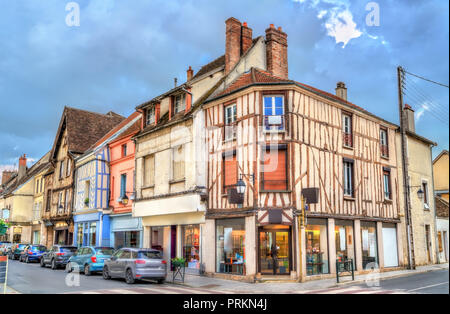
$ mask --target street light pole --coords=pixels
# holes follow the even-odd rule
[[[409,176],[407,160],[407,153],[406,144],[407,140],[405,122],[403,107],[403,95],[402,86],[403,80],[404,70],[400,65],[397,68],[398,98],[399,110],[400,127],[401,139],[401,144],[402,154],[401,152],[403,179],[405,220],[407,240],[408,256],[408,269],[415,269],[415,264],[414,241],[412,226],[411,213],[410,193],[409,182]]]

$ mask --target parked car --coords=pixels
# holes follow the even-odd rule
[[[15,260],[19,258],[22,252],[29,244],[27,243],[20,243],[18,244],[13,244],[10,248],[9,252],[8,253],[9,259]]]
[[[106,247],[94,247],[91,246],[87,247],[83,247],[79,248],[75,254],[69,258],[69,260],[66,266],[66,271],[69,272],[76,270],[79,271],[83,271],[86,276],[90,275],[94,272],[102,272],[105,260],[110,258],[114,252],[114,248]]]
[[[44,254],[47,250],[46,246],[41,245],[28,245],[22,252],[19,258],[19,261],[29,263],[33,261],[35,261],[40,262],[43,252]]]
[[[138,279],[152,279],[157,280],[158,283],[164,283],[167,273],[167,263],[162,257],[161,251],[150,249],[126,248],[121,248],[114,253],[109,260],[104,261],[103,274],[103,278],[107,280],[113,277],[116,278],[124,278],[127,284],[133,284]]]
[[[12,243],[7,241],[3,241],[5,242],[0,242],[0,256],[5,255],[9,254],[8,253],[8,249],[12,246]]]
[[[70,257],[77,251],[77,247],[66,245],[54,245],[50,250],[42,254],[40,261],[40,266],[43,267],[50,265],[53,270],[57,269],[59,267],[65,267]]]

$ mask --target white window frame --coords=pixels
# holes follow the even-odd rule
[[[429,183],[427,179],[422,179],[421,182],[421,186],[420,188],[422,189],[424,184],[426,184],[426,188],[422,191],[424,192],[423,201],[422,200],[424,208],[424,209],[429,210],[430,210],[430,200],[429,187]],[[428,201],[426,202],[425,203],[425,198]]]
[[[390,172],[389,171],[387,175],[384,172],[386,171],[383,171],[383,178],[384,194],[384,198],[387,200],[391,200],[392,198],[392,192],[390,189],[390,180],[391,180],[390,176]],[[386,178],[387,176],[387,181],[386,182]]]
[[[285,132],[286,130],[286,125],[285,116],[286,112],[285,107],[285,99],[284,95],[276,94],[272,94],[270,95],[264,95],[263,97],[262,106],[263,118],[264,116],[263,126],[264,132]],[[269,125],[269,129],[267,129],[266,121],[266,117],[277,117],[279,116],[281,120],[282,127],[281,129],[279,125],[273,125],[267,124]],[[266,115],[265,110],[266,109],[265,104],[265,99],[267,98],[271,98],[272,100],[272,104],[271,108],[272,110],[272,114],[268,115]],[[275,99],[279,97],[282,99],[282,111],[281,115],[277,115],[276,112],[276,106]]]
[[[349,161],[344,160],[343,164],[344,170],[344,196],[349,197],[353,197],[354,192],[353,189],[353,175],[354,177],[353,170],[354,170],[353,163]],[[347,193],[350,189],[351,193]]]
[[[225,131],[224,137],[225,141],[232,140],[236,138],[236,129],[237,111],[237,107],[236,103],[234,103],[226,106],[225,105],[224,112],[224,126],[225,128],[224,133]],[[229,132],[227,128],[232,128],[232,132]],[[231,108],[231,117],[229,110],[227,110]]]
[[[155,123],[156,119],[156,111],[154,106],[152,107],[147,109],[146,114],[146,125],[151,125]]]
[[[186,94],[184,93],[182,94],[181,94],[174,96],[174,114],[176,114],[185,110],[186,106]]]

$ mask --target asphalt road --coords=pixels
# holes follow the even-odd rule
[[[443,270],[429,271],[431,272],[422,273],[396,278],[389,279],[381,281],[379,286],[381,289],[388,290],[403,289],[406,293],[429,294],[449,294],[449,269],[441,269]],[[363,287],[363,285],[354,285],[357,286]]]
[[[74,278],[74,274],[68,274],[62,269],[53,270],[49,267],[41,268],[39,263],[32,263],[28,264],[15,261],[9,260],[9,265],[7,285],[20,293],[29,294],[45,294],[68,293],[82,291],[98,290],[103,289],[114,289],[129,288],[130,286],[120,279],[103,280],[101,273],[90,276],[84,276],[82,273],[78,275],[79,281],[79,285]],[[151,286],[157,288],[160,286],[155,282],[146,282],[135,283],[132,287],[146,287]]]
[[[104,280],[100,274],[93,275],[88,277],[81,274],[78,277],[80,282],[73,281],[73,274],[67,274],[61,269],[55,271],[48,268],[41,268],[38,263],[27,264],[9,260],[8,286],[21,293],[29,294],[32,293],[47,294],[66,293],[75,293],[84,291],[107,290],[133,289],[145,291],[141,293],[147,293],[145,289],[151,290],[155,293],[171,291],[171,293],[189,293],[189,287],[177,288],[169,283],[162,285],[149,281],[139,282],[133,285],[129,285],[120,279]],[[404,293],[431,294],[449,294],[449,273],[448,269],[439,270],[396,278],[383,280],[377,288],[385,291],[392,290],[400,290]],[[367,289],[367,284],[356,284],[354,285],[345,285],[340,288],[344,294],[351,286],[355,289]],[[220,292],[221,286],[210,290],[211,293]],[[258,284],[255,284],[255,290],[258,290]],[[339,293],[335,287],[333,293]],[[248,294],[253,291],[247,291]]]

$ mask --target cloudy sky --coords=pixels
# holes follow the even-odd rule
[[[378,1],[379,20],[368,14],[376,13],[376,7],[368,1],[322,0],[259,0],[250,1],[186,0],[181,1],[137,0],[79,0],[80,14],[80,26],[70,27],[66,24],[67,15],[66,6],[69,1],[57,0],[0,0],[0,169],[13,168],[21,154],[26,153],[32,161],[36,161],[51,148],[61,114],[65,105],[106,113],[112,110],[125,116],[131,114],[137,105],[172,87],[174,76],[181,82],[185,80],[186,70],[190,64],[196,71],[202,65],[223,54],[225,46],[225,20],[232,16],[249,23],[255,36],[262,35],[271,22],[288,33],[289,77],[333,93],[337,81],[345,81],[349,100],[390,121],[398,123],[396,72],[397,65],[401,65],[409,71],[448,85],[449,67],[449,28],[448,1]],[[449,142],[448,123],[448,89],[418,80],[411,76],[408,80],[410,96],[406,99],[416,111],[418,133],[440,144],[434,151],[435,156],[441,149],[448,149]]]

